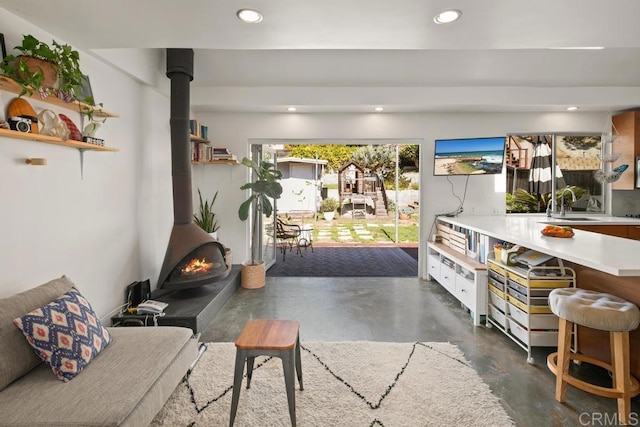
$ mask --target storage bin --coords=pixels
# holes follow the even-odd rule
[[[534,306],[528,307],[526,303],[524,303],[514,296],[509,294],[507,297],[507,301],[510,302],[520,309],[528,313],[543,313],[545,314],[552,313],[550,308],[548,305],[538,306]]]
[[[529,301],[531,306],[541,306],[548,305],[548,295],[543,297],[529,297]],[[523,303],[527,305],[527,298],[526,294],[522,294],[513,288],[509,286],[507,289],[508,294],[514,296]]]
[[[497,289],[504,292],[505,288],[505,286],[503,282],[497,280],[492,277],[488,277],[488,283],[493,286]]]
[[[489,302],[493,305],[499,309],[504,312],[506,312],[507,308],[506,307],[506,301],[504,298],[504,294],[502,293],[498,294],[493,291],[490,286],[489,298]]]
[[[513,272],[509,271],[507,273],[507,277],[523,286],[534,288],[534,287],[545,288],[553,288],[568,287],[572,283],[570,279],[533,279],[527,280],[526,276],[522,276]]]
[[[490,314],[491,318],[498,324],[504,328],[506,328],[507,322],[505,313],[501,311],[496,307],[490,304],[489,306]]]
[[[546,289],[538,288],[528,288],[525,286],[523,286],[516,282],[512,280],[508,280],[508,286],[516,290],[520,293],[526,295],[528,290],[531,297],[548,297],[550,290]]]
[[[514,336],[523,343],[528,346],[535,347],[557,347],[558,332],[554,331],[531,331],[529,335],[529,330],[511,318],[507,318],[509,329],[512,335]]]
[[[557,331],[559,326],[559,318],[553,314],[529,314],[519,309],[509,301],[508,306],[508,314],[520,324],[532,330],[553,330]]]
[[[494,271],[500,275],[506,275],[506,271],[499,262],[489,259],[488,262],[490,270]]]

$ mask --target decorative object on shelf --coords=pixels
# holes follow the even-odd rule
[[[203,200],[200,190],[198,188],[199,204],[199,213],[193,215],[194,223],[204,230],[206,232],[210,234],[215,233],[220,228],[215,217],[216,215],[212,209],[218,195],[218,190],[214,195],[211,201]],[[213,237],[217,240],[217,236]]]
[[[76,98],[78,91],[82,86],[82,73],[79,66],[79,53],[70,46],[65,44],[60,44],[53,40],[51,46],[30,35],[24,35],[21,45],[16,46],[13,48],[21,53],[17,56],[11,55],[6,56],[4,62],[0,63],[0,69],[7,76],[15,80],[22,88],[19,97],[27,94],[31,95],[35,92],[39,92],[42,98],[52,95],[58,96],[67,102],[71,102]]]
[[[10,129],[25,133],[39,134],[38,122],[35,111],[28,101],[22,98],[14,98],[9,104],[7,108],[7,121],[9,124]]]
[[[6,57],[7,52],[6,51],[6,47],[4,38],[4,34],[0,33],[0,55],[1,53],[0,61],[2,61],[3,62],[5,57]]]
[[[241,204],[238,211],[240,221],[245,221],[249,218],[250,209],[253,205],[253,211],[251,241],[251,260],[242,264],[241,281],[242,287],[251,289],[264,287],[265,282],[265,270],[264,261],[260,256],[260,237],[258,231],[258,219],[263,214],[268,218],[273,214],[273,205],[269,199],[280,199],[283,190],[281,185],[278,181],[282,178],[282,172],[276,169],[274,164],[264,160],[259,164],[245,157],[241,163],[245,166],[252,169],[255,180],[242,185],[239,189],[252,191],[250,197]]]
[[[63,114],[59,114],[59,116],[67,127],[69,131],[69,139],[75,140],[78,141],[82,141],[82,135],[79,130],[73,122],[69,117]]]
[[[595,170],[594,173],[594,179],[599,182],[605,184],[609,184],[619,180],[621,175],[628,168],[628,164],[624,164],[610,170],[608,170],[614,162],[620,158],[621,154],[612,152],[612,145],[614,141],[616,141],[619,135],[617,130],[612,120],[612,116],[609,115],[604,131],[601,137],[602,147],[602,153],[598,157],[602,163],[601,169]]]
[[[25,158],[25,163],[30,165],[37,166],[46,166],[47,164],[47,159],[43,158],[27,158],[26,160]]]
[[[44,109],[38,113],[37,117],[41,127],[40,134],[58,137],[63,140],[68,140],[70,132],[68,128],[64,122],[58,117],[54,111],[48,109]]]

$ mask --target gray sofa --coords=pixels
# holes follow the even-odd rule
[[[0,301],[0,426],[145,426],[150,423],[179,383],[197,356],[197,344],[190,329],[174,327],[150,327],[108,328],[113,338],[112,342],[72,380],[66,383],[56,378],[50,367],[42,363],[30,346],[21,331],[12,324],[13,319],[47,304],[67,292],[74,284],[65,276]]]

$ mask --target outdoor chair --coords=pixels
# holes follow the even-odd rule
[[[301,232],[301,227],[296,224],[288,224],[278,218],[276,222],[276,233],[277,243],[281,250],[283,255],[283,263],[285,260],[287,248],[290,252],[295,244],[298,253],[302,256],[298,242]]]

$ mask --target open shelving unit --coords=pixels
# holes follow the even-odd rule
[[[42,98],[35,93],[31,96],[25,95],[23,96],[63,108],[76,111],[82,114],[88,110],[94,109],[93,117],[112,118],[116,118],[120,116],[117,114],[92,105],[75,100],[71,102],[67,102],[63,100],[53,96]],[[5,76],[0,75],[0,90],[6,91],[18,94],[22,91],[22,87],[12,79]]]
[[[0,137],[5,137],[39,142],[74,148],[82,150],[105,151],[115,152],[119,151],[117,148],[109,147],[73,140],[63,140],[59,138],[51,136],[22,132],[5,129],[0,129]]]
[[[490,257],[488,261],[489,270],[488,283],[489,293],[487,327],[496,327],[527,352],[527,362],[533,365],[532,347],[557,347],[558,335],[558,317],[551,311],[548,301],[548,295],[554,288],[575,287],[575,270],[562,266],[562,261],[558,260],[559,266],[534,266],[527,268],[516,266],[509,266]]]
[[[21,132],[8,129],[0,129],[0,137],[4,137],[32,141],[74,148],[83,151],[87,150],[96,151],[106,151],[115,152],[120,151],[116,148],[72,140],[64,140],[60,138],[52,136]],[[93,117],[108,118],[117,118],[119,115],[89,104],[77,101],[67,102],[56,97],[52,96],[43,98],[35,94],[31,96],[25,95],[25,97],[72,111],[76,111],[82,115],[86,114],[86,111],[94,109]],[[22,91],[22,87],[13,80],[5,76],[0,75],[0,90],[18,94]]]

